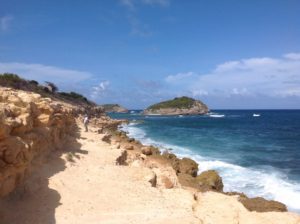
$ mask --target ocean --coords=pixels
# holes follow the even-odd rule
[[[300,110],[214,110],[210,115],[182,116],[145,116],[137,109],[125,114],[109,114],[112,118],[127,119],[131,121],[129,125],[125,125],[120,128],[127,132],[129,136],[139,140],[144,144],[158,146],[162,151],[169,150],[181,158],[186,157],[192,158],[199,163],[200,172],[211,169],[217,170],[223,179],[224,191],[234,191],[243,192],[250,197],[261,196],[265,198],[280,201],[287,205],[289,210],[300,213]]]

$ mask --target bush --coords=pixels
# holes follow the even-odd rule
[[[90,103],[87,98],[80,94],[75,92],[65,93],[67,92],[61,92],[58,94],[64,98],[71,100],[75,100],[82,101],[86,103]]]
[[[0,74],[0,85],[3,86],[10,87],[14,88],[19,89],[26,85],[26,80],[25,80],[21,78],[17,75],[12,73],[2,73],[4,74]]]
[[[58,91],[58,88],[54,83],[46,81],[45,84],[46,82],[45,90],[47,91],[48,90],[50,92],[54,93]]]
[[[29,81],[29,84],[36,86],[40,85],[39,84],[37,81],[33,80]]]

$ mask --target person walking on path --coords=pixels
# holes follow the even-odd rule
[[[88,127],[89,119],[88,115],[85,115],[83,122],[84,123],[85,131],[86,132],[88,132]]]

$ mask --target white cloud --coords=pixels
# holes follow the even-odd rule
[[[132,10],[135,8],[134,0],[120,0],[120,3],[125,6]]]
[[[285,54],[284,57],[288,59],[296,60],[300,60],[300,53],[288,53],[290,54]]]
[[[14,18],[13,16],[7,15],[6,16],[0,17],[0,29],[1,31],[5,31],[8,30],[11,23]]]
[[[207,74],[197,74],[192,72],[184,73],[180,73],[176,75],[166,77],[165,80],[171,87],[174,86],[174,88],[184,90],[191,93],[191,95],[198,96],[227,97],[235,96],[246,97],[259,97],[263,96],[268,97],[288,97],[293,96],[300,97],[300,60],[297,59],[300,54],[294,53],[287,54],[280,58],[253,58],[234,61],[229,61],[216,66],[216,68],[211,72]]]
[[[170,2],[170,0],[142,0],[143,3],[150,5],[156,5],[165,6],[169,6]]]
[[[110,84],[110,82],[106,80],[101,82],[96,86],[92,87],[92,91],[90,95],[91,98],[93,99],[97,99],[102,96],[103,96],[105,92],[106,92],[108,87]]]
[[[88,72],[73,70],[56,67],[39,64],[30,64],[13,62],[9,63],[1,63],[0,61],[0,73],[5,73],[5,72],[18,74],[19,75],[27,79],[32,79],[43,82],[43,81],[64,82],[73,82],[71,83],[77,82],[88,79],[93,76],[92,75],[92,74]]]
[[[170,83],[175,83],[179,81],[183,80],[187,78],[189,78],[197,74],[192,72],[188,72],[186,73],[179,73],[175,75],[171,75],[167,76],[165,80]]]
[[[131,16],[128,16],[129,23],[131,27],[131,34],[134,35],[142,37],[147,37],[152,35],[152,34],[151,30],[150,32],[146,24],[142,23],[138,18],[133,15],[129,15]]]
[[[125,6],[132,10],[135,9],[137,4],[152,5],[156,5],[164,7],[166,7],[170,5],[170,0],[120,0],[120,3]]]

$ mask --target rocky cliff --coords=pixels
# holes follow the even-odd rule
[[[76,111],[75,107],[61,102],[55,102],[48,98],[42,98],[39,94],[6,88],[0,87],[0,177],[0,197],[6,195],[14,190],[18,184],[22,183],[25,178],[30,174],[32,169],[51,151],[62,148],[68,136],[76,131],[74,115]]]
[[[143,113],[147,115],[182,115],[201,114],[205,114],[210,111],[209,110],[207,106],[202,102],[188,97],[182,97],[178,98],[174,98],[173,100],[170,100],[162,102],[149,106]]]

